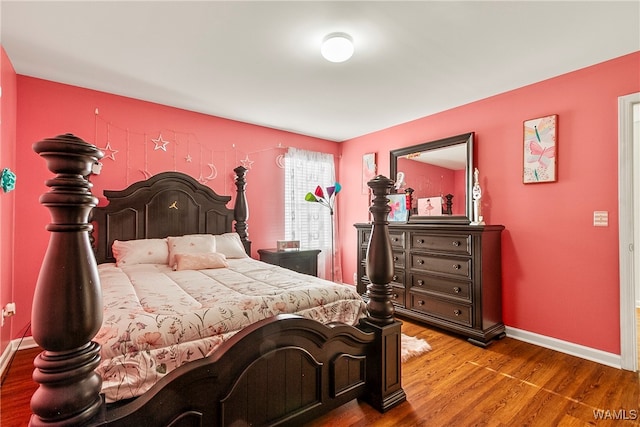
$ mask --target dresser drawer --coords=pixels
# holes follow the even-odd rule
[[[389,232],[389,236],[391,243],[392,247],[405,248],[405,234],[402,232]]]
[[[394,263],[394,267],[400,268],[404,268],[405,266],[405,255],[404,251],[395,251],[395,249],[392,253],[393,263]]]
[[[405,255],[404,251],[399,251],[393,250],[392,255],[393,263],[395,268],[405,268]],[[360,249],[361,253],[360,258],[363,265],[366,266],[367,247],[361,247]]]
[[[471,282],[462,282],[439,277],[417,274],[411,274],[410,282],[411,290],[417,290],[425,292],[441,294],[447,296],[459,298],[467,301],[471,301]]]
[[[440,257],[417,254],[411,254],[411,268],[419,270],[428,271],[436,273],[440,273],[462,278],[470,279],[471,265],[471,259],[459,258]]]
[[[400,286],[404,288],[405,278],[405,273],[403,269],[394,269],[394,271],[391,283],[392,283],[392,285]]]
[[[405,232],[396,232],[390,231],[389,234],[390,241],[393,248],[398,248],[405,249]],[[369,242],[371,234],[371,229],[359,233],[362,240],[358,243],[366,248]]]
[[[471,255],[471,234],[449,235],[437,235],[429,234],[413,233],[411,237],[411,247],[414,249],[443,252],[457,254]]]
[[[396,287],[392,287],[391,300],[393,304],[399,305],[404,307],[405,303],[405,290],[402,288]]]
[[[471,306],[463,303],[458,303],[420,295],[421,294],[410,293],[411,299],[410,304],[411,304],[410,308],[434,316],[466,326],[472,326],[472,314]]]

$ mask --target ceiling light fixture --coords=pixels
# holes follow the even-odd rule
[[[352,38],[348,34],[342,33],[331,33],[324,38],[321,48],[322,56],[328,61],[337,63],[346,61],[354,54],[354,47]]]

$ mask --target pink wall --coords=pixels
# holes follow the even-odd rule
[[[640,51],[607,62],[358,138],[343,143],[340,173],[343,182],[358,182],[359,169],[349,166],[359,164],[363,152],[378,152],[379,173],[389,174],[389,150],[471,131],[475,132],[476,161],[483,190],[483,214],[488,224],[503,224],[506,228],[502,238],[503,292],[504,322],[510,326],[620,355],[618,241],[617,153],[617,104],[619,96],[640,91]],[[549,114],[559,114],[558,155],[558,183],[522,184],[522,145],[524,121]],[[367,198],[355,187],[345,186],[341,195],[340,234],[342,238],[344,278],[352,278],[356,265],[356,234],[353,224],[367,221]],[[609,210],[609,226],[596,228],[592,224],[594,210]]]
[[[339,144],[22,76],[17,76],[17,122],[15,155],[19,186],[15,194],[14,298],[18,304],[18,314],[14,319],[14,335],[29,322],[31,298],[48,235],[44,228],[49,220],[47,211],[37,203],[39,195],[48,190],[43,183],[49,176],[43,161],[30,149],[34,141],[69,131],[104,148],[108,136],[117,160],[105,159],[102,175],[93,179],[95,194],[100,195],[103,189],[118,189],[143,177],[142,169],[152,173],[176,169],[199,177],[201,164],[206,177],[210,171],[206,165],[212,158],[219,175],[208,184],[225,195],[233,189],[229,171],[247,156],[254,162],[249,173],[248,197],[251,211],[249,232],[255,249],[270,246],[282,235],[282,171],[275,163],[283,145],[340,154],[339,171],[340,183],[360,182],[361,157],[363,153],[377,151],[379,173],[389,175],[389,150],[471,131],[476,132],[476,159],[484,192],[483,212],[488,223],[506,225],[503,240],[504,321],[510,326],[619,354],[619,315],[617,161],[617,96],[640,91],[640,52]],[[522,184],[522,121],[549,114],[559,114],[559,182],[548,184]],[[357,186],[344,185],[338,204],[344,278],[352,278],[356,263],[356,236],[353,223],[367,221],[367,198]],[[593,210],[609,210],[610,225],[606,228],[592,227]],[[151,140],[160,134],[168,141],[167,151],[155,150]],[[184,161],[187,153],[194,157],[191,165]],[[2,258],[2,275],[9,268]]]
[[[16,166],[20,187],[16,192],[15,263],[15,297],[19,312],[15,319],[19,329],[29,322],[31,302],[40,265],[49,237],[44,228],[50,219],[48,211],[38,203],[38,198],[49,189],[43,183],[53,175],[46,169],[44,161],[32,151],[32,144],[42,139],[70,132],[104,149],[109,140],[112,150],[118,150],[113,159],[104,157],[102,174],[92,178],[94,195],[101,197],[103,189],[121,189],[144,178],[143,170],[153,174],[169,170],[186,172],[196,178],[213,176],[209,163],[213,163],[218,175],[207,183],[217,192],[224,195],[234,195],[233,169],[246,159],[252,162],[247,177],[247,195],[250,213],[248,234],[253,243],[254,257],[258,248],[275,247],[276,240],[284,238],[283,199],[283,170],[277,164],[278,156],[285,153],[287,146],[335,154],[340,149],[337,143],[233,121],[90,90],[18,75],[17,82],[18,88]],[[161,134],[167,150],[157,149],[152,139],[158,139]]]
[[[0,169],[9,168],[15,171],[16,167],[15,148],[16,120],[16,73],[3,47],[0,46],[0,86],[2,90],[0,101]],[[0,308],[13,300],[13,278],[14,264],[13,251],[15,191],[8,193],[0,192]],[[11,330],[14,326],[13,318],[9,317],[0,331],[0,355],[4,351],[10,341],[12,334],[20,332]]]

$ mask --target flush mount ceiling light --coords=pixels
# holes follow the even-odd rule
[[[354,47],[352,38],[348,34],[342,33],[333,33],[326,36],[323,41],[321,48],[322,55],[326,60],[337,63],[346,61],[354,54]]]

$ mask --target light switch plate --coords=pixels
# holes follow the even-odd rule
[[[593,225],[596,227],[607,227],[608,225],[608,211],[594,211],[593,218]]]

